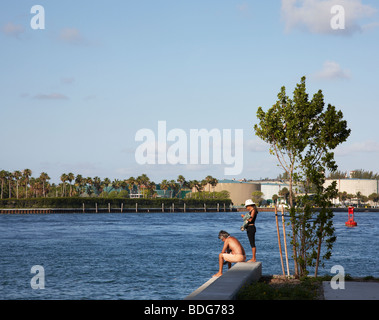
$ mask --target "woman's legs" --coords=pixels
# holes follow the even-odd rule
[[[256,262],[256,254],[255,237],[256,229],[254,225],[253,226],[249,226],[247,229],[247,233],[248,237],[252,250],[252,259],[251,259],[247,262]]]

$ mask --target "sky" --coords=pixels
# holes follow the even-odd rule
[[[218,179],[246,179],[275,178],[282,172],[275,157],[269,154],[268,146],[255,136],[253,127],[257,122],[256,111],[261,106],[265,111],[274,104],[281,87],[285,86],[289,97],[302,76],[306,76],[307,93],[311,96],[321,88],[326,102],[342,111],[351,131],[349,139],[335,150],[335,157],[340,171],[359,169],[379,172],[378,103],[379,2],[375,0],[275,0],[269,1],[220,0],[70,1],[51,1],[3,0],[0,12],[0,116],[1,122],[0,169],[10,171],[31,169],[34,177],[46,171],[55,183],[62,173],[71,173],[119,180],[146,174],[157,183],[164,179],[175,179],[181,174],[188,180],[199,180],[210,174]],[[221,136],[221,141],[210,143],[208,149],[211,155],[207,161],[200,158],[204,149],[197,149],[199,157],[196,164],[196,150],[191,147],[195,140],[190,133],[203,129]],[[181,155],[181,161],[169,161],[171,155]],[[149,154],[152,161],[143,161]],[[31,10],[36,4],[40,10]]]

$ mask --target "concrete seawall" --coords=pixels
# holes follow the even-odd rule
[[[236,264],[220,277],[210,279],[200,287],[185,298],[184,300],[231,300],[236,299],[239,290],[245,285],[260,279],[262,275],[262,262],[241,262]]]

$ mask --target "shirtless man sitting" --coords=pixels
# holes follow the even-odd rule
[[[229,268],[231,267],[231,263],[242,262],[246,261],[246,257],[244,249],[240,243],[236,238],[231,236],[225,231],[221,230],[219,233],[219,237],[224,243],[223,249],[219,255],[219,272],[212,276],[214,277],[218,277],[222,275],[223,265],[225,261],[229,263]]]

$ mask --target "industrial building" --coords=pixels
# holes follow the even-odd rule
[[[251,198],[253,191],[261,191],[263,194],[263,198],[268,202],[272,202],[273,195],[279,195],[280,190],[284,188],[289,188],[289,184],[281,181],[249,181],[227,180],[219,180],[218,184],[214,187],[214,191],[218,192],[224,190],[228,191],[233,204],[237,206],[244,204],[245,200]],[[330,185],[333,181],[337,181],[337,188],[338,192],[342,192],[346,191],[346,193],[355,195],[359,192],[363,195],[368,197],[370,195],[374,193],[379,194],[379,180],[365,179],[336,179],[338,180],[327,179],[324,185],[325,188]],[[295,192],[301,192],[301,190],[296,190],[296,185],[294,188]],[[209,186],[205,186],[205,190],[208,190]],[[333,202],[338,204],[338,199]],[[213,187],[211,187],[212,191]]]
[[[263,198],[267,201],[271,201],[274,194],[279,195],[280,190],[285,187],[288,188],[288,184],[279,181],[277,182],[246,181],[232,180],[219,180],[217,185],[214,188],[208,185],[205,186],[204,190],[213,190],[216,192],[224,191],[225,190],[229,192],[232,201],[234,205],[239,206],[244,204],[246,200],[252,198],[252,193],[255,191],[261,191],[263,194]],[[191,192],[196,192],[195,188]]]
[[[335,180],[329,179],[325,181],[324,187],[329,186],[333,181],[337,181],[337,188],[338,192],[346,192],[347,194],[351,194],[356,195],[359,191],[363,196],[368,196],[374,193],[379,193],[379,180],[369,179],[337,179]]]

